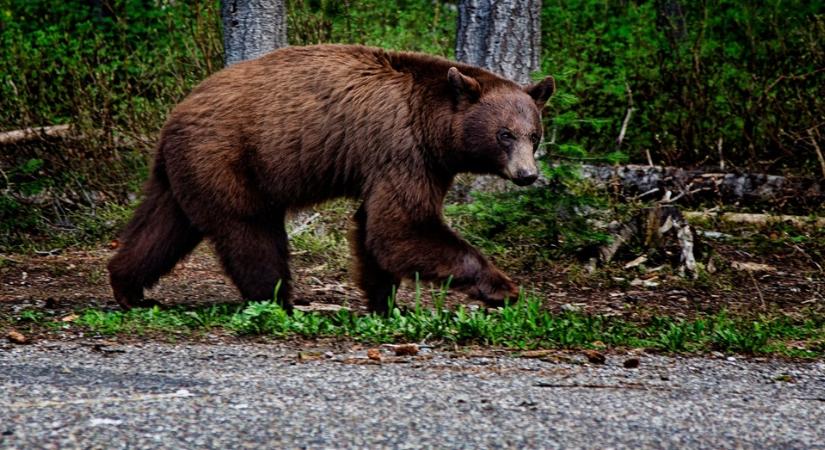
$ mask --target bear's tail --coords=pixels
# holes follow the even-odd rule
[[[144,198],[120,236],[118,253],[108,262],[110,281],[116,301],[125,309],[143,304],[143,290],[156,284],[160,277],[172,270],[177,262],[193,250],[203,237],[202,233],[194,227],[172,194],[162,153],[158,151],[150,178],[144,188]]]

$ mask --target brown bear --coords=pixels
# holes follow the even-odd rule
[[[525,88],[482,69],[423,54],[394,52],[360,46],[320,45],[279,49],[260,58],[230,66],[206,79],[171,112],[161,134],[143,200],[121,236],[121,247],[108,266],[115,299],[124,308],[144,304],[143,289],[152,286],[205,237],[212,242],[224,268],[246,300],[272,299],[278,284],[277,300],[289,310],[289,251],[284,221],[287,212],[340,196],[360,200],[351,237],[357,285],[364,291],[372,311],[385,312],[390,294],[402,278],[441,281],[451,278],[451,286],[492,304],[517,296],[517,286],[475,249],[449,229],[442,219],[443,198],[457,173],[497,174],[521,186],[531,184],[538,176],[534,153],[542,136],[540,112],[555,88],[552,77]]]

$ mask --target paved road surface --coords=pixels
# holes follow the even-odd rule
[[[796,363],[642,356],[639,369],[624,369],[622,356],[609,356],[606,365],[497,357],[458,358],[435,351],[422,358],[371,365],[360,353],[332,355],[299,363],[295,350],[278,345],[131,345],[99,348],[83,343],[43,343],[30,346],[0,346],[0,448],[227,448],[617,448],[825,448],[825,362]]]

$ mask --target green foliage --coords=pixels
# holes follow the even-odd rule
[[[560,143],[577,142],[594,153],[613,152],[627,108],[634,108],[622,146],[635,161],[645,161],[644,150],[649,149],[655,161],[675,165],[718,163],[717,146],[720,142],[727,162],[757,170],[803,169],[816,175],[816,157],[807,129],[817,130],[820,144],[825,136],[822,121],[825,105],[822,88],[825,83],[825,10],[821,2],[806,0],[751,2],[720,0],[703,2],[638,0],[623,2],[606,2],[597,0],[543,1],[542,20],[543,72],[556,74],[560,93],[553,99],[554,133]]]
[[[519,252],[529,247],[531,251],[545,257],[556,257],[608,242],[609,236],[591,226],[585,213],[607,207],[606,199],[586,190],[587,186],[579,179],[575,165],[567,164],[552,166],[542,164],[544,173],[550,185],[501,193],[475,193],[473,202],[466,204],[447,205],[446,209],[447,215],[468,239],[488,250],[503,254],[510,252]]]
[[[559,90],[551,101],[546,116],[546,148],[550,161],[598,160],[606,162],[643,161],[647,149],[657,163],[692,165],[717,162],[720,142],[727,163],[767,171],[783,170],[815,174],[818,166],[811,139],[823,142],[825,64],[825,11],[820,2],[806,0],[747,2],[720,0],[705,2],[637,0],[618,2],[577,0],[543,2],[541,74],[554,74]],[[100,203],[124,202],[146,176],[148,156],[166,114],[196,83],[223,66],[219,0],[175,1],[116,0],[106,2],[35,0],[0,0],[0,131],[43,125],[72,124],[74,137],[4,147],[0,153],[0,246],[19,245],[29,233],[73,229],[72,213],[87,213]],[[452,56],[455,37],[456,2],[439,0],[288,0],[288,34],[293,45],[327,42],[359,43]],[[491,216],[503,207],[503,217],[524,217],[515,209],[521,206],[546,219],[535,232],[522,230],[561,247],[599,241],[603,236],[579,236],[577,223],[571,221],[575,234],[562,237],[567,219],[551,220],[551,213],[582,207],[538,195],[534,199],[514,199],[511,206],[502,206],[501,198],[474,214]],[[621,147],[615,142],[629,108],[634,108]],[[495,224],[476,233],[485,239],[501,233]]]
[[[346,310],[330,315],[297,311],[289,314],[274,302],[252,302],[244,306],[221,305],[191,310],[181,308],[161,309],[157,308],[135,309],[128,312],[86,310],[75,323],[100,334],[193,333],[214,328],[222,328],[243,335],[270,336],[278,338],[301,337],[346,337],[370,343],[419,342],[464,345],[483,344],[520,350],[540,348],[589,348],[606,345],[612,348],[640,347],[675,353],[694,353],[715,350],[732,353],[753,354],[773,353],[804,357],[822,357],[825,338],[825,319],[817,316],[801,320],[783,316],[748,319],[730,317],[724,312],[691,320],[656,317],[645,323],[632,323],[616,317],[594,316],[568,312],[557,315],[545,310],[537,298],[527,297],[495,311],[468,308],[463,305],[452,311],[437,303],[431,310],[417,306],[404,312],[394,307],[388,316],[358,315]]]
[[[92,229],[82,215],[95,216],[101,204],[121,202],[140,184],[146,172],[148,156],[167,111],[198,82],[222,66],[222,50],[217,0],[192,2],[149,2],[138,0],[118,0],[105,2],[28,0],[5,0],[0,3],[0,45],[4,50],[0,55],[0,131],[60,124],[72,124],[72,139],[50,139],[4,147],[0,153],[0,247],[19,246],[31,235],[57,235],[66,230],[83,237]],[[61,240],[75,241],[75,236]]]
[[[4,99],[0,113],[2,128],[70,123],[110,134],[155,133],[169,105],[186,93],[193,84],[220,67],[221,53],[216,9],[218,2],[148,2],[133,0],[102,2],[103,6],[96,8],[85,1],[64,1],[29,0],[4,2],[0,38],[6,51],[0,57],[0,98]]]
[[[456,10],[449,2],[420,0],[362,0],[353,2],[333,0],[287,0],[289,42],[293,45],[303,45],[330,42],[350,43],[377,46],[390,49],[420,51],[445,56],[454,54]]]

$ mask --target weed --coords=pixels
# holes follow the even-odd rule
[[[189,320],[187,323],[188,326],[194,328],[202,328],[206,330],[222,326],[228,326],[227,318],[232,316],[240,310],[240,306],[232,305],[214,305],[194,310],[184,311],[183,313]]]
[[[45,318],[45,314],[41,311],[32,309],[26,309],[21,311],[18,317],[18,322],[29,323],[39,323],[43,322]]]

